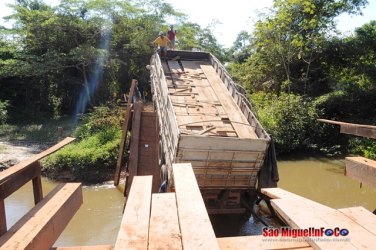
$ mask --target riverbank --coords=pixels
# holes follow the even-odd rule
[[[0,141],[0,171],[8,168],[13,166],[26,159],[46,149],[52,145],[48,144],[38,143],[33,142],[17,141]],[[102,168],[104,169],[87,169],[79,171],[79,174],[77,171],[73,172],[69,170],[57,171],[56,170],[43,168],[43,159],[42,162],[42,175],[47,178],[55,181],[62,182],[81,182],[87,185],[109,182],[108,181],[113,181],[114,169]],[[124,173],[122,173],[122,177],[124,177]]]

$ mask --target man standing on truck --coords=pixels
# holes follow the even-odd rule
[[[176,32],[173,28],[173,25],[170,25],[170,29],[167,32],[167,37],[170,41],[171,42],[171,46],[170,46],[173,51],[175,48],[175,40]]]
[[[171,45],[171,41],[166,37],[165,38],[163,31],[159,32],[159,35],[153,42],[154,45],[158,45],[159,47],[159,53],[161,57],[163,57],[164,60],[166,60],[167,52],[167,48],[170,43]]]

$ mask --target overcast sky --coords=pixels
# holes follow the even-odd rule
[[[272,6],[273,0],[226,0],[222,1],[196,0],[164,0],[178,10],[189,15],[191,21],[197,23],[204,28],[215,20],[220,23],[215,26],[214,34],[220,44],[226,47],[231,47],[239,32],[243,30],[251,32],[254,24],[258,18],[258,13]],[[369,21],[376,18],[376,0],[369,0],[369,3],[363,11],[364,15],[351,17],[347,15],[343,15],[338,18],[338,29],[344,32],[351,32],[356,28]],[[0,0],[0,17],[10,14],[10,10],[6,7],[6,3],[14,3],[14,0]],[[45,2],[55,4],[59,2],[59,0],[45,0]]]

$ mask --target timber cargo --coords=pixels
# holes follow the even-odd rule
[[[269,136],[251,111],[251,106],[241,89],[234,82],[219,60],[209,53],[201,52],[175,51],[168,51],[167,60],[161,60],[157,52],[152,56],[150,66],[153,100],[158,116],[160,132],[159,151],[159,161],[169,188],[173,188],[172,163],[191,163],[206,204],[214,212],[221,212],[222,208],[233,209],[239,208],[241,194],[247,191],[255,189],[258,173],[263,163],[270,140]]]

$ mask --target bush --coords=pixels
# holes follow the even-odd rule
[[[276,144],[276,148],[278,152],[285,153],[314,146],[312,135],[319,133],[319,128],[316,120],[319,116],[319,112],[315,107],[314,103],[309,100],[297,95],[291,94],[282,94],[278,96],[274,94],[267,94],[263,92],[259,92],[251,95],[252,101],[256,104],[260,121],[268,133],[269,133],[274,137]]]
[[[350,140],[350,152],[354,154],[359,154],[367,158],[371,159],[376,160],[376,140],[374,139],[363,138],[357,137],[355,137]]]
[[[115,168],[121,135],[120,123],[121,117],[121,108],[112,106],[108,107],[101,106],[95,108],[92,112],[85,115],[79,123],[80,124],[76,130],[75,135],[79,140],[63,148],[43,161],[43,169],[47,175],[53,178],[61,178],[56,173],[67,171],[72,175],[71,180],[92,181],[98,180],[102,181],[106,172]],[[92,176],[92,171],[96,171],[97,177]]]
[[[8,118],[8,114],[7,109],[9,105],[9,102],[7,101],[0,101],[0,124],[5,124],[5,122],[6,122]]]

